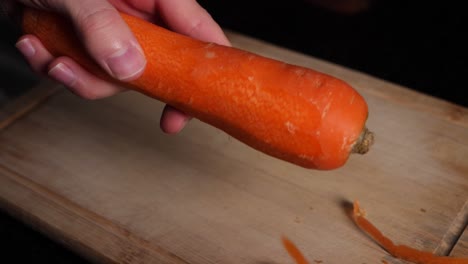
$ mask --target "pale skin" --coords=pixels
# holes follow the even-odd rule
[[[138,78],[145,69],[146,60],[137,41],[125,23],[119,16],[117,11],[121,11],[144,19],[157,24],[163,24],[171,30],[198,39],[223,45],[231,45],[219,26],[206,11],[194,0],[49,0],[11,0],[31,7],[57,11],[71,18],[83,42],[89,53],[102,68],[114,77],[123,81],[129,81]],[[72,92],[86,99],[96,99],[108,97],[124,91],[126,89],[114,85],[99,78],[87,71],[69,57],[53,57],[34,35],[24,35],[18,41],[16,46],[28,62],[33,70],[41,74],[45,74],[63,84]],[[171,134],[179,132],[191,118],[178,110],[166,105],[161,118],[160,124],[163,131]]]

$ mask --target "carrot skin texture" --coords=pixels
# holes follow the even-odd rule
[[[147,66],[143,74],[137,80],[125,83],[113,79],[102,70],[89,56],[74,33],[72,23],[56,14],[26,8],[23,17],[23,32],[37,36],[53,55],[71,57],[89,71],[106,80],[137,91],[175,107],[184,112],[229,134],[247,145],[272,156],[306,168],[322,170],[336,169],[344,165],[349,157],[353,145],[358,139],[368,117],[368,106],[363,97],[348,84],[336,78],[314,70],[281,62],[238,49],[200,41],[175,33],[140,19],[121,13],[123,18],[129,26],[139,42],[147,58]]]

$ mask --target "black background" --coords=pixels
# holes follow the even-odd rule
[[[200,2],[223,27],[322,59],[337,63],[375,76],[463,106],[468,106],[468,100],[465,94],[468,73],[466,35],[467,31],[465,9],[452,1],[374,1],[367,11],[352,15],[338,13],[311,5],[299,0],[282,1],[204,0]],[[19,222],[0,210],[0,241],[4,260],[10,256],[18,263],[26,262],[69,263],[85,263],[85,260]],[[34,81],[35,77],[19,75],[24,72],[24,67],[8,65],[0,68],[0,77],[9,84],[4,87],[7,94],[13,96],[19,94],[22,89],[21,84],[28,88]],[[16,54],[12,47],[16,36],[7,30],[1,43],[1,51]]]

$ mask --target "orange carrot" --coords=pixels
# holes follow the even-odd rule
[[[360,207],[358,201],[355,201],[354,204],[352,217],[357,226],[367,234],[373,239],[384,249],[390,254],[395,257],[401,259],[415,263],[420,264],[468,264],[468,258],[455,258],[444,256],[437,256],[429,252],[422,251],[409,247],[405,245],[396,245],[388,238],[384,235],[370,222],[365,218],[365,213]]]
[[[288,64],[234,48],[199,41],[170,31],[140,19],[125,14],[121,14],[141,45],[148,60],[147,66],[142,76],[128,83],[122,83],[112,79],[94,63],[81,45],[69,21],[55,14],[26,8],[23,18],[23,31],[37,36],[54,56],[69,56],[91,72],[107,80],[140,92],[173,106],[188,114],[222,130],[244,143],[258,150],[277,158],[308,168],[325,170],[338,168],[344,165],[352,152],[363,153],[367,152],[372,136],[365,126],[368,115],[368,107],[363,97],[347,83],[334,77],[306,68]]]
[[[287,237],[283,236],[282,239],[283,245],[291,257],[295,260],[296,264],[307,264],[309,263],[305,258],[301,252],[292,241],[290,241]]]

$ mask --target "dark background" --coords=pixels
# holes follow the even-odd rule
[[[212,0],[203,0],[198,2],[207,9],[222,27],[232,30],[319,58],[370,74],[375,76],[463,106],[468,107],[468,96],[464,95],[467,88],[465,79],[468,78],[468,58],[466,36],[467,31],[465,9],[452,1],[399,1],[373,0],[367,9],[356,12],[345,12],[341,10],[314,5],[302,0],[276,1]],[[0,211],[0,246],[3,250],[2,259],[14,256],[15,262],[86,263],[83,259],[12,218],[6,212]],[[0,106],[8,100],[17,96],[36,82],[38,78],[32,74],[13,47],[18,33],[2,23],[0,29],[3,37],[0,42],[0,75],[2,82],[0,89]]]

